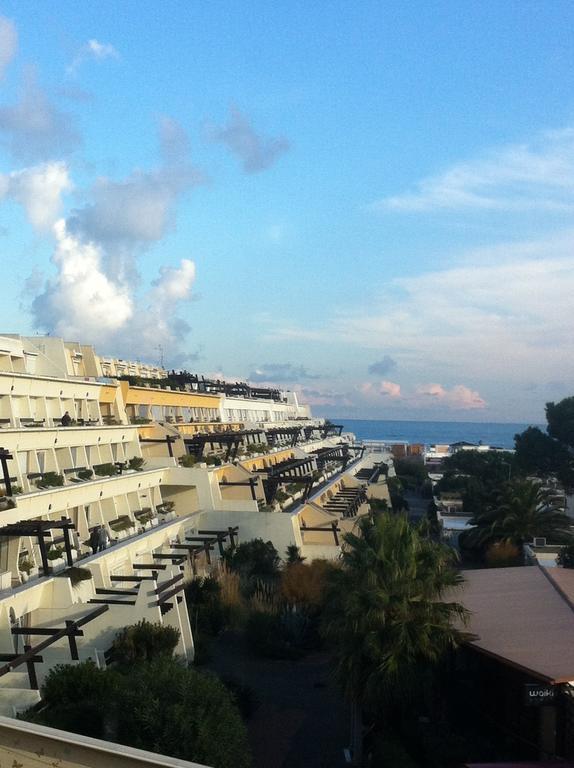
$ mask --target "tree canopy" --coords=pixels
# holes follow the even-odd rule
[[[485,546],[498,541],[508,542],[520,547],[537,537],[546,537],[553,543],[567,543],[572,540],[571,519],[561,511],[561,507],[554,493],[543,487],[541,483],[524,478],[517,478],[502,486],[489,506],[469,521],[475,527],[463,535],[469,545]]]
[[[548,425],[548,431],[549,435],[570,448],[574,448],[574,395],[563,399],[557,403],[549,402],[546,405],[546,417]]]
[[[329,574],[329,588],[323,620],[323,630],[335,657],[337,676],[346,694],[372,712],[411,693],[416,687],[420,666],[436,663],[445,651],[456,646],[465,636],[461,627],[466,615],[464,608],[452,599],[445,599],[445,592],[463,580],[453,566],[455,556],[452,549],[427,538],[402,515],[382,513],[360,519],[360,532],[346,534],[341,567]]]
[[[44,707],[41,711],[26,713],[25,719],[88,736],[110,740],[126,745],[220,768],[248,768],[251,764],[249,747],[243,722],[228,690],[216,678],[185,667],[173,659],[164,657],[130,666],[128,674],[120,668],[99,669],[90,661],[74,665],[57,666],[50,671],[42,688]]]
[[[280,563],[280,558],[277,551],[271,541],[264,542],[260,537],[242,543],[233,550],[227,549],[225,555],[225,561],[230,569],[239,573],[243,578],[273,576],[277,574]]]
[[[540,428],[530,426],[522,433],[515,435],[516,462],[524,472],[543,476],[559,472],[560,468],[569,463],[570,456],[566,447],[545,433]]]

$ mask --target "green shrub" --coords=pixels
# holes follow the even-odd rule
[[[47,556],[48,560],[52,561],[61,558],[64,552],[63,548],[58,546],[54,546],[47,552]]]
[[[105,464],[95,465],[94,468],[95,474],[99,476],[112,476],[117,475],[119,471],[115,464],[109,463],[103,463]]]
[[[249,720],[260,704],[260,702],[253,688],[232,676],[222,676],[221,681],[230,693],[244,720]]]
[[[83,581],[92,579],[92,573],[88,568],[84,568],[76,566],[72,566],[63,572],[62,576],[66,576],[70,579],[72,586],[76,586],[78,584]]]
[[[222,461],[220,457],[213,455],[209,455],[203,459],[208,466],[220,466],[222,465]]]
[[[78,478],[82,480],[90,480],[93,476],[94,473],[93,470],[85,468],[87,469],[78,470]]]
[[[130,458],[128,462],[128,469],[133,470],[140,471],[145,463],[142,457],[135,456]]]
[[[267,444],[256,443],[254,444],[250,444],[245,447],[246,452],[250,454],[258,453],[262,453],[268,448]]]
[[[197,460],[195,456],[191,454],[187,454],[179,458],[179,464],[183,467],[189,468],[194,467],[197,462]]]
[[[47,472],[42,474],[39,484],[45,486],[55,487],[59,487],[64,485],[64,479],[63,475],[55,472]]]
[[[257,538],[240,544],[233,550],[225,550],[224,558],[229,568],[233,571],[239,572],[241,576],[248,577],[274,576],[278,573],[280,562],[278,553],[271,541],[264,542],[261,538]]]
[[[150,509],[147,509],[134,512],[134,515],[140,524],[144,525],[145,524],[152,520],[154,516],[154,512]]]
[[[562,548],[557,558],[557,564],[565,568],[571,569],[574,568],[574,544],[569,544]]]
[[[19,559],[18,565],[18,569],[20,572],[24,572],[28,574],[30,573],[34,566],[33,562],[29,558],[23,557]]]
[[[171,626],[142,620],[136,624],[126,627],[117,634],[112,645],[112,655],[114,662],[125,665],[131,665],[137,662],[153,660],[162,657],[171,657],[179,641],[180,634],[178,630]]]
[[[123,515],[116,519],[109,522],[109,526],[112,531],[117,532],[125,531],[134,528],[135,524],[127,515]]]
[[[290,641],[289,635],[286,631],[280,616],[265,612],[254,612],[248,619],[245,632],[246,641],[250,650],[256,654],[267,658],[280,659],[299,659],[303,654],[303,650]]]
[[[226,626],[226,611],[221,599],[221,587],[218,581],[213,577],[193,578],[185,587],[185,596],[193,632],[200,636],[205,634],[214,635],[218,634]]]
[[[224,768],[250,768],[251,761],[245,726],[230,694],[222,683],[212,676],[184,666],[171,658],[162,657],[150,662],[136,664],[124,669],[97,669],[93,662],[54,667],[45,679],[42,689],[43,708],[39,713],[29,709],[21,718],[37,723],[158,753],[183,760]]]

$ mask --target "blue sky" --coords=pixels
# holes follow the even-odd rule
[[[5,274],[4,331],[52,333],[91,342],[104,352],[157,360],[162,346],[166,361],[202,372],[282,384],[297,389],[318,413],[352,417],[470,420],[541,421],[544,403],[573,393],[571,296],[574,290],[574,46],[574,6],[569,2],[287,2],[153,2],[129,0],[45,3],[0,1],[0,254]]]

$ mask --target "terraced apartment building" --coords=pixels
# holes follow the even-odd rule
[[[367,511],[367,496],[385,497],[387,490],[378,465],[337,426],[315,418],[293,393],[205,379],[185,372],[171,373],[156,367],[99,357],[91,347],[53,337],[0,336],[0,715],[12,716],[38,701],[42,680],[53,665],[90,659],[104,667],[116,631],[141,619],[171,625],[180,631],[178,654],[192,661],[195,646],[182,590],[188,580],[217,568],[224,549],[255,537],[271,540],[281,554],[294,543],[307,559],[339,557],[342,533],[352,529],[358,517]]]

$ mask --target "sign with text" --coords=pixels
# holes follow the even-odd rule
[[[540,706],[554,703],[556,698],[556,690],[555,686],[547,684],[525,684],[524,689],[525,704],[528,706]]]

